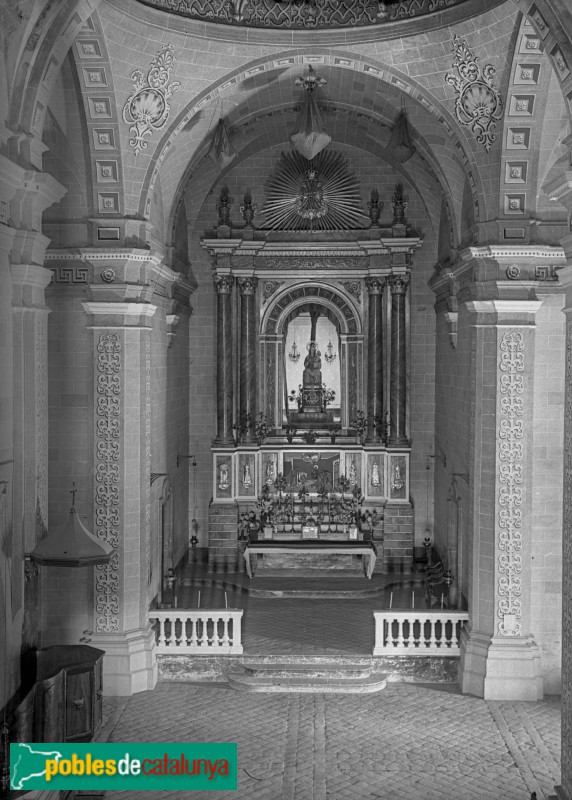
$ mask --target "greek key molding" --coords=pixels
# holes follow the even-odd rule
[[[498,624],[497,630],[499,636],[513,637],[522,635],[521,624],[521,609],[522,535],[521,530],[522,522],[523,444],[523,423],[521,418],[524,412],[522,397],[524,390],[524,337],[520,331],[508,330],[503,335],[500,345],[499,371],[500,403],[497,433],[497,462],[498,510],[496,538],[498,582],[497,586],[498,602],[497,608]]]
[[[129,130],[133,137],[128,141],[136,156],[149,145],[144,137],[150,137],[154,131],[160,131],[165,127],[170,113],[169,97],[180,88],[181,84],[177,81],[169,83],[170,73],[176,61],[172,45],[168,44],[157,52],[150,64],[146,77],[140,69],[133,71],[131,78],[133,82],[133,89],[123,108],[123,120],[130,126]]]
[[[503,103],[501,95],[493,81],[496,71],[493,65],[487,64],[482,70],[478,62],[478,57],[474,56],[465,41],[455,34],[453,42],[454,61],[452,66],[457,70],[457,74],[449,73],[445,74],[445,82],[453,86],[456,91],[455,113],[460,124],[470,127],[476,137],[477,143],[482,145],[488,153],[497,136],[492,132],[496,127],[496,123],[502,119],[503,111]]]
[[[89,281],[89,271],[87,267],[73,266],[67,267],[59,267],[51,268],[52,272],[52,283],[75,284],[87,284]]]
[[[121,343],[118,333],[106,332],[100,334],[97,345],[96,414],[96,467],[95,516],[97,537],[111,545],[114,549],[109,564],[96,567],[96,632],[101,633],[119,632],[119,508],[119,483],[121,388]]]

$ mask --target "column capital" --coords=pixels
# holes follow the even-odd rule
[[[519,299],[509,300],[497,300],[474,300],[465,302],[465,306],[469,312],[485,317],[484,324],[503,326],[520,325],[534,325],[536,314],[542,306],[542,300],[523,300]]]
[[[10,268],[13,296],[12,303],[14,308],[24,308],[47,309],[45,302],[45,288],[49,285],[52,276],[51,271],[43,267],[32,264],[13,264]]]
[[[220,275],[216,274],[214,276],[214,280],[216,288],[218,294],[230,294],[232,290],[234,282],[234,277],[229,274]]]
[[[405,295],[407,290],[407,286],[409,282],[409,276],[405,274],[393,274],[388,277],[388,282],[390,286],[392,294],[397,295]]]
[[[258,278],[253,276],[251,277],[242,277],[237,279],[237,283],[239,287],[241,295],[254,295],[258,284]]]
[[[22,181],[11,201],[11,217],[14,224],[21,228],[40,232],[42,221],[42,214],[50,206],[60,201],[68,190],[52,176],[46,173],[30,171],[25,171],[22,177]]]
[[[366,286],[368,291],[368,295],[378,295],[382,294],[386,281],[385,277],[367,277],[365,280]]]
[[[152,328],[151,319],[157,310],[157,306],[148,303],[132,302],[99,302],[83,302],[82,305],[86,312],[91,318],[89,327],[94,328]]]

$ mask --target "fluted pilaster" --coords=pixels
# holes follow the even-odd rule
[[[231,297],[234,279],[231,275],[216,275],[215,282],[217,293],[217,431],[214,445],[233,445],[234,441],[232,430],[233,420],[233,382],[232,359],[232,316]]]
[[[408,445],[406,430],[407,388],[406,312],[406,297],[408,277],[404,275],[396,275],[389,278],[389,283],[391,291],[391,371],[390,394],[390,428],[389,445]]]
[[[366,443],[380,443],[379,427],[375,422],[381,418],[383,411],[383,330],[382,307],[383,291],[386,279],[380,278],[368,278],[366,282],[368,293],[368,346],[367,411],[368,425]]]

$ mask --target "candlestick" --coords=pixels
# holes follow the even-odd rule
[[[178,599],[176,595],[174,598],[174,607],[177,608],[178,606]]]
[[[226,590],[225,593],[225,608],[228,609],[227,594]]]
[[[390,610],[392,608],[392,604],[393,592],[391,592],[390,595],[390,602],[389,606]]]
[[[412,592],[412,610],[414,607],[414,589]]]
[[[443,600],[444,596],[442,592],[441,599],[441,610],[443,610]]]
[[[201,593],[199,589],[198,596],[198,603],[197,608],[200,608],[200,599]]]

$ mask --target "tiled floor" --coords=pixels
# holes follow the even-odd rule
[[[153,692],[142,693],[125,700],[107,699],[106,711],[116,715],[108,720],[107,734],[112,741],[153,741],[238,742],[239,759],[238,791],[234,792],[163,792],[153,797],[180,800],[204,797],[234,800],[528,800],[534,790],[539,800],[544,800],[559,781],[560,705],[555,698],[536,703],[516,702],[493,703],[430,687],[407,684],[389,684],[383,692],[373,695],[246,694],[221,687],[180,684],[159,684]],[[149,793],[109,792],[105,800],[149,800]]]
[[[204,797],[237,800],[520,800],[530,800],[532,791],[545,800],[559,781],[560,733],[560,706],[557,698],[536,702],[489,702],[460,694],[455,687],[391,683],[379,694],[358,695],[314,694],[247,694],[223,686],[159,683],[155,690],[122,699],[106,699],[107,724],[103,735],[114,741],[164,742],[237,742],[239,755],[238,791],[234,792],[162,792],[153,797],[181,800]],[[374,608],[405,607],[420,603],[424,593],[422,583],[413,598],[410,577],[377,576],[372,580],[335,578],[327,582],[292,578],[284,585],[310,591],[334,586],[341,591],[368,591],[368,595],[351,599],[265,598],[246,593],[245,586],[264,590],[280,588],[279,582],[261,577],[249,584],[244,575],[217,575],[217,586],[201,571],[188,570],[189,581],[178,589],[179,606],[196,607],[201,591],[201,606],[224,607],[224,603],[245,608],[245,648],[248,653],[315,655],[319,653],[372,654]],[[110,792],[105,800],[149,800],[149,793]]]

